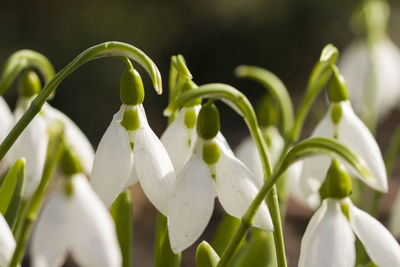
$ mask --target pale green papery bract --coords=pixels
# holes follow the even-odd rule
[[[185,120],[186,112],[194,111],[196,115],[196,119],[202,105],[197,105],[193,107],[182,107],[175,119],[166,129],[162,135],[160,139],[168,153],[172,163],[174,167],[175,172],[178,173],[182,168],[190,152],[197,137],[197,134],[195,124],[192,129],[188,129],[188,128],[185,124]]]
[[[7,135],[11,128],[13,123],[13,116],[7,104],[4,100],[0,95],[0,143],[2,142]],[[4,159],[0,162],[0,173],[2,173],[8,167],[6,161],[8,160]]]
[[[400,49],[387,37],[379,40],[375,43],[370,54],[366,41],[359,40],[352,43],[345,49],[341,55],[338,66],[347,83],[350,100],[354,106],[354,110],[359,114],[364,114],[365,110],[371,107],[365,106],[365,99],[370,81],[371,73],[371,62],[370,57],[372,57],[375,63],[375,95],[374,99],[378,114],[378,119],[384,119],[393,109],[397,107],[400,101]]]
[[[177,253],[182,251],[194,243],[200,236],[206,227],[211,217],[214,206],[214,200],[216,196],[227,213],[240,219],[246,211],[262,185],[262,178],[254,177],[244,164],[237,159],[234,155],[222,134],[218,133],[216,137],[211,140],[204,140],[199,137],[196,139],[193,148],[182,169],[178,174],[172,191],[168,209],[168,228],[171,246],[172,250]],[[264,201],[261,205],[257,212],[253,222],[254,226],[270,231],[272,231],[273,227],[270,215],[267,207]],[[203,144],[212,142],[215,142],[220,150],[220,156],[218,160],[215,164],[209,165],[203,160]],[[215,176],[215,180],[211,177]]]
[[[16,243],[13,235],[7,223],[2,214],[0,214],[0,266],[8,266],[12,258],[16,245]]]
[[[92,170],[91,180],[91,184],[95,191],[105,203],[109,207],[122,191],[134,184],[139,180],[141,187],[148,198],[157,209],[166,216],[167,213],[169,193],[173,183],[176,178],[173,166],[167,152],[161,142],[149,126],[142,104],[134,106],[122,105],[120,111],[115,114],[108,128],[102,138],[96,152]],[[124,112],[128,108],[138,110],[139,124],[139,129],[128,132],[121,124]],[[132,142],[133,149],[130,147]]]
[[[80,173],[69,178],[63,179],[57,190],[44,207],[37,223],[32,237],[31,256],[31,262],[33,267],[54,267],[61,266],[69,253],[80,266],[91,267],[120,267],[122,263],[122,259],[114,224],[110,215],[107,209],[98,197],[93,191],[84,175]]]
[[[361,177],[361,180],[378,191],[387,192],[388,188],[386,170],[380,150],[373,136],[368,129],[355,114],[352,109],[349,101],[343,101],[336,103],[331,103],[327,112],[312,134],[312,137],[328,137],[333,138],[337,132],[337,140],[345,145],[361,158],[371,170],[372,177]],[[304,159],[302,173],[299,182],[299,186],[310,207],[315,209],[319,203],[319,189],[323,182],[331,161],[329,157],[317,155]],[[340,105],[342,112],[340,120],[336,126],[333,122],[331,116],[333,105]],[[345,163],[351,172],[356,175],[354,168]]]
[[[311,219],[301,242],[301,247],[299,263],[298,267],[334,267],[338,266],[345,267],[353,267],[356,259],[354,233],[358,236],[372,262],[380,266],[400,266],[400,246],[387,229],[373,217],[367,213],[355,207],[349,198],[341,200],[339,199],[328,198],[323,201],[321,206],[315,213]],[[349,221],[342,211],[341,202],[348,205],[349,211]]]

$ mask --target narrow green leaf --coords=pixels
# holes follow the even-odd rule
[[[111,208],[111,214],[115,223],[118,238],[122,254],[123,260],[122,267],[130,267],[132,259],[132,236],[133,232],[132,217],[132,207],[130,191],[128,188],[125,192],[121,193],[118,197],[114,202]]]
[[[234,236],[240,224],[240,220],[234,217],[227,214],[225,214],[220,223],[217,229],[212,242],[212,246],[218,255],[222,255],[223,251]],[[244,238],[238,247],[238,249],[242,246],[243,246],[245,242]]]
[[[171,267],[179,267],[181,262],[181,253],[177,254],[174,254],[170,246],[168,231],[167,226],[167,218],[160,213],[158,213],[156,230],[155,251],[155,262],[154,267],[162,267],[166,266]]]
[[[254,267],[273,267],[277,266],[277,263],[275,253],[275,248],[273,236],[272,232],[267,232],[263,230],[255,228],[248,243],[234,256],[231,262],[230,267],[245,267],[249,266]]]
[[[22,159],[17,160],[11,168],[5,178],[0,187],[0,212],[3,214],[11,228],[12,228],[15,222],[21,201],[23,185],[25,176],[25,159],[21,158]]]
[[[219,256],[218,255],[212,247],[205,241],[202,241],[197,248],[196,255],[196,267],[213,267],[217,266],[219,260]]]

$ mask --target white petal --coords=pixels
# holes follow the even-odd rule
[[[397,194],[397,195],[392,207],[392,210],[389,222],[389,228],[392,232],[394,236],[399,237],[400,235],[400,190]]]
[[[42,109],[48,122],[51,123],[59,120],[64,124],[65,128],[65,133],[66,139],[68,143],[76,152],[80,160],[83,169],[86,174],[90,174],[93,163],[94,157],[94,150],[91,144],[85,135],[73,121],[62,112],[50,106],[46,102]]]
[[[327,267],[331,266],[334,267],[338,266],[345,267],[353,267],[355,263],[355,248],[354,243],[355,239],[349,223],[341,211],[340,202],[333,199],[327,199],[326,202],[327,207],[325,212],[322,211],[315,214],[316,218],[311,220],[302,241],[299,263],[299,266],[312,267],[318,267],[322,266]]]
[[[68,248],[72,234],[70,230],[71,223],[79,223],[80,218],[72,218],[71,222],[69,199],[66,196],[61,186],[45,205],[41,214],[37,222],[32,236],[31,259],[33,267],[52,267],[61,266],[67,256]]]
[[[72,228],[70,242],[70,247],[73,258],[82,266],[93,267],[120,267],[122,263],[122,259],[118,241],[116,235],[115,227],[111,217],[107,209],[90,187],[88,182],[83,174],[72,177],[73,187],[73,194],[70,201],[71,219],[69,227]]]
[[[250,204],[257,194],[259,190],[255,183],[251,173],[238,159],[232,156],[222,153],[216,165],[216,187],[218,198],[227,213],[240,219],[249,208]],[[270,231],[273,231],[272,221],[266,204],[263,202],[257,211],[253,222],[254,226]]]
[[[135,131],[134,154],[135,160],[134,167],[142,188],[148,198],[157,209],[166,216],[168,209],[168,205],[169,193],[176,178],[173,166],[167,152],[161,142],[148,125],[145,117],[144,110],[139,107],[138,110],[141,127]]]
[[[174,187],[169,204],[168,211],[168,228],[171,247],[175,253],[179,253],[194,243],[200,236],[206,227],[211,217],[214,205],[215,192],[209,168],[203,160],[201,156],[201,151],[197,151],[202,148],[202,142],[197,142],[201,145],[194,146],[194,153],[188,159],[182,170],[178,175]]]
[[[382,224],[369,214],[357,208],[349,200],[350,221],[354,231],[362,243],[371,260],[378,266],[400,266],[400,246],[391,234]]]
[[[24,184],[23,198],[28,199],[32,196],[40,182],[41,179],[46,158],[48,142],[48,138],[45,120],[39,113],[23,131],[9,151],[8,158],[12,163],[23,156],[26,160],[26,174]],[[15,115],[17,121],[24,112],[18,106]]]
[[[9,262],[10,262],[14,252],[16,245],[16,243],[12,233],[6,221],[2,215],[1,213],[0,215],[0,266],[8,266]]]
[[[240,143],[235,151],[235,155],[236,154],[238,159],[244,163],[254,175],[254,176],[258,178],[262,181],[263,179],[263,171],[261,162],[256,145],[252,138],[248,136]]]
[[[361,179],[367,183],[367,184],[375,189],[386,193],[388,189],[386,171],[381,152],[373,136],[368,129],[354,113],[348,100],[341,103],[343,114],[338,126],[338,135],[339,141],[346,145],[364,160],[371,171],[373,176],[372,179]]]
[[[114,118],[103,136],[97,149],[93,165],[91,179],[91,184],[94,190],[104,202],[109,207],[122,191],[127,183],[131,169],[131,156],[132,154],[127,131],[122,127],[118,121]]]
[[[0,97],[0,141],[1,143],[6,136],[11,128],[11,127],[13,123],[13,117],[11,112],[7,104],[1,96]]]
[[[178,173],[181,169],[191,150],[192,145],[194,141],[196,133],[196,129],[188,129],[184,123],[185,117],[186,112],[191,109],[195,111],[197,116],[200,106],[195,106],[197,107],[189,108],[183,107],[179,112],[177,116],[173,122],[169,125],[163,134],[160,139],[168,153],[170,157],[175,170]]]

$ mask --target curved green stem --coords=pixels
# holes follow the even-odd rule
[[[2,95],[6,90],[13,82],[21,72],[24,68],[33,67],[39,70],[42,75],[45,82],[46,83],[53,77],[55,72],[53,67],[49,60],[43,55],[37,52],[30,50],[20,50],[11,55],[8,59],[4,67],[0,80],[0,95]]]
[[[20,134],[39,111],[49,96],[64,79],[70,74],[84,64],[92,60],[107,57],[111,57],[119,56],[126,57],[136,61],[148,72],[152,80],[154,87],[158,94],[162,94],[162,82],[160,73],[156,66],[150,58],[139,49],[126,43],[110,41],[89,48],[79,55],[60,71],[49,81],[32,102],[28,109],[16,124],[0,146],[0,160],[1,160]],[[7,79],[7,76],[2,78]]]
[[[276,75],[269,71],[259,67],[242,65],[235,69],[235,73],[237,77],[251,79],[256,81],[263,85],[271,94],[277,101],[282,115],[282,131],[285,138],[288,137],[290,131],[292,127],[294,119],[293,106],[290,96],[286,87],[284,84]]]

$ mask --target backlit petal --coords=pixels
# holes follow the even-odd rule
[[[400,266],[400,246],[391,234],[382,224],[369,214],[357,208],[349,200],[350,222],[355,233],[362,243],[367,253],[372,261],[379,266]]]
[[[9,263],[13,255],[16,245],[16,243],[12,233],[6,221],[2,215],[1,213],[0,216],[0,266],[8,266]]]

